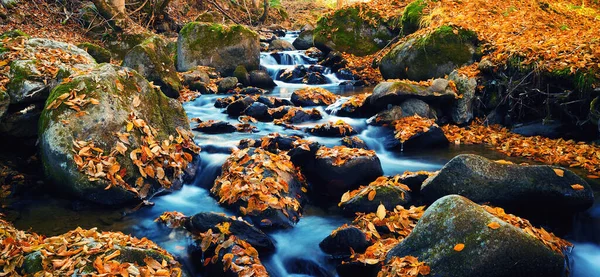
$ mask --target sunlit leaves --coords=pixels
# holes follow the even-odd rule
[[[394,121],[392,124],[395,130],[395,138],[402,143],[406,141],[416,135],[416,134],[428,132],[431,127],[436,126],[435,120],[431,119],[423,118],[415,114],[415,115],[407,117]]]
[[[375,152],[371,150],[368,150],[356,148],[350,148],[343,146],[334,146],[333,148],[323,147],[319,148],[316,154],[317,158],[324,159],[329,158],[333,158],[333,166],[340,166],[344,164],[349,161],[358,157],[371,157],[375,156]]]

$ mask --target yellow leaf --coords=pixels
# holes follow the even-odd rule
[[[494,222],[489,223],[487,226],[492,229],[496,230],[496,229],[500,228],[500,224],[499,223],[494,221]]]
[[[130,122],[128,123],[126,128],[127,132],[130,132],[133,128],[134,126],[132,122]]]
[[[350,192],[347,191],[347,192],[342,195],[341,202],[347,202],[350,198]]]
[[[382,204],[381,203],[378,207],[376,214],[379,219],[382,220],[385,218],[386,214],[386,209],[384,205]]]
[[[368,199],[369,201],[373,201],[376,195],[376,190],[372,189],[374,190],[371,190],[368,194]]]
[[[559,169],[555,168],[553,169],[557,176],[562,177],[564,176],[564,170]]]

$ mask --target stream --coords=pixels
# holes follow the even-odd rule
[[[80,226],[84,228],[96,227],[104,231],[119,231],[139,237],[147,237],[176,256],[191,273],[195,272],[194,263],[190,260],[186,247],[191,240],[183,232],[170,230],[155,223],[154,219],[166,211],[178,211],[190,216],[204,210],[234,215],[219,205],[209,192],[215,178],[220,174],[221,166],[229,155],[230,149],[236,146],[241,139],[248,138],[258,139],[273,132],[289,135],[298,134],[307,135],[301,131],[288,130],[270,123],[259,122],[254,124],[260,131],[253,133],[207,134],[196,132],[195,142],[202,147],[198,172],[193,182],[184,185],[180,191],[157,196],[151,200],[154,205],[142,207],[137,210],[106,210],[83,203],[62,199],[58,196],[37,195],[21,201],[16,207],[19,213],[14,222],[17,228],[47,235],[59,234]],[[349,223],[351,219],[342,217],[335,209],[329,211],[307,205],[303,216],[293,229],[273,231],[268,234],[276,241],[276,254],[261,259],[271,276],[279,277],[292,276],[337,276],[334,263],[319,248],[318,243],[343,223]],[[328,114],[323,107],[316,107],[323,115],[323,120],[301,123],[297,127],[311,127],[317,124],[343,119],[355,129],[371,150],[375,150],[381,162],[385,175],[401,174],[405,171],[438,170],[453,157],[461,153],[474,153],[494,159],[509,159],[504,155],[482,146],[453,146],[443,149],[403,153],[385,151],[380,138],[384,127],[367,126],[364,118],[349,118]],[[575,245],[569,259],[572,277],[585,277],[600,276],[600,197],[600,184],[588,180],[594,189],[597,200],[593,207],[566,223],[569,232],[561,235]],[[183,105],[189,117],[205,120],[221,120],[237,124],[237,118],[230,118],[223,110],[214,107],[215,100],[225,95],[204,95],[193,101]],[[269,53],[261,53],[261,64],[273,78],[284,70],[299,64],[313,65],[316,61],[304,55],[304,51],[284,51],[278,53],[277,59]],[[326,69],[324,73],[328,83],[321,86],[337,94],[345,96],[372,91],[372,87],[339,86],[343,81]],[[306,85],[285,83],[274,78],[278,85],[268,96],[289,98],[293,91]],[[327,146],[340,145],[340,138],[306,137]],[[297,33],[289,33],[284,39],[292,42]],[[522,163],[522,159],[511,159]]]

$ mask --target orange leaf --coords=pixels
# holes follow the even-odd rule
[[[375,198],[376,194],[376,190],[371,190],[368,194],[368,200],[371,201]]]
[[[465,245],[461,243],[457,244],[456,244],[453,249],[458,252],[462,251],[465,247]]]
[[[500,228],[500,224],[499,223],[494,221],[494,222],[489,223],[487,226],[492,229],[496,230],[496,229]]]
[[[553,169],[557,176],[562,177],[564,176],[564,170],[559,169],[555,168]]]
[[[579,190],[583,190],[584,188],[582,185],[578,184],[574,184],[570,186],[572,187],[572,189],[579,191]]]

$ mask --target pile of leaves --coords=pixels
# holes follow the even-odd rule
[[[425,206],[417,207],[412,206],[408,209],[401,206],[396,206],[393,211],[387,211],[384,206],[380,204],[376,213],[357,213],[357,216],[350,225],[343,225],[332,233],[333,234],[340,230],[351,226],[360,229],[373,244],[366,249],[364,253],[353,253],[350,257],[350,262],[358,262],[366,264],[379,264],[385,261],[387,253],[395,246],[410,234],[425,211]]]
[[[307,102],[312,102],[316,105],[330,105],[336,102],[339,97],[338,95],[334,94],[327,90],[323,88],[319,87],[307,87],[294,91],[294,93],[298,98],[299,100]]]
[[[372,94],[370,93],[363,93],[365,94],[360,94],[351,96],[347,101],[342,104],[341,109],[350,113],[357,111],[360,108],[365,104],[365,100]]]
[[[248,153],[251,148],[234,151],[222,167],[222,173],[215,181],[211,193],[218,197],[219,203],[237,204],[242,215],[257,215],[268,209],[280,210],[289,218],[288,211],[300,212],[300,202],[290,192],[289,184],[280,175],[286,175],[295,177],[301,182],[302,188],[306,185],[303,177],[290,161],[290,157],[285,154],[274,154],[259,148],[253,148],[253,152],[250,156]]]
[[[514,215],[505,213],[504,209],[498,207],[494,207],[483,205],[482,206],[485,210],[490,213],[504,221],[516,227],[522,229],[526,233],[534,237],[539,240],[545,245],[549,248],[558,253],[564,256],[563,252],[571,248],[572,244],[569,242],[556,236],[552,233],[548,232],[543,228],[537,228],[532,225],[528,220],[518,217]],[[499,228],[499,225],[491,225],[494,223],[490,223],[489,228]]]
[[[435,120],[421,117],[415,114],[415,115],[403,118],[396,120],[391,124],[394,126],[395,134],[396,139],[403,143],[417,134],[422,133],[428,132],[432,126],[437,126]]]
[[[87,230],[80,228],[68,232],[62,235],[46,238],[37,234],[22,231],[15,228],[8,222],[0,218],[0,265],[3,269],[3,276],[22,276],[17,272],[23,265],[26,255],[37,252],[41,255],[43,261],[41,263],[42,271],[37,273],[36,276],[75,276],[77,270],[79,275],[83,269],[90,270],[89,275],[119,276],[181,276],[180,264],[167,252],[159,247],[153,242],[145,238],[139,239],[126,235],[120,232],[98,232],[95,228]],[[165,260],[158,261],[148,256],[144,260],[145,265],[118,261],[122,248],[136,248],[140,251],[151,250],[156,252],[163,256]]]
[[[394,257],[386,264],[382,268],[376,277],[411,277],[424,276],[429,275],[431,270],[429,266],[424,263],[426,262],[420,262],[417,257],[409,256],[403,257]]]
[[[376,152],[372,150],[368,150],[357,148],[350,148],[343,146],[335,146],[330,148],[323,146],[317,150],[316,155],[316,159],[326,159],[331,158],[334,166],[342,166],[347,162],[351,160],[355,159],[359,157],[372,157],[376,156]]]
[[[269,114],[272,115],[276,113],[281,112],[288,109],[287,113],[280,119],[275,119],[274,122],[275,124],[280,125],[296,123],[300,123],[304,121],[311,120],[317,120],[322,118],[322,114],[318,110],[314,108],[310,110],[306,110],[299,107],[289,107],[281,106],[283,107],[273,108],[268,110]],[[297,116],[302,113],[305,116]]]
[[[147,181],[152,180],[159,183],[163,188],[170,188],[173,180],[183,175],[188,165],[193,159],[192,154],[199,154],[200,148],[193,141],[191,132],[181,129],[177,129],[177,138],[172,135],[159,142],[157,138],[158,131],[131,112],[123,132],[116,133],[117,141],[111,151],[106,156],[104,150],[98,147],[91,141],[73,141],[73,158],[79,170],[87,175],[90,181],[97,181],[104,178],[109,181],[108,189],[113,186],[118,186],[134,193],[142,199],[146,197],[151,187]],[[137,166],[140,177],[136,179],[135,184],[129,184],[124,179],[127,174],[126,168],[119,163],[118,158],[124,159],[129,158],[133,164]],[[129,151],[132,144],[130,139],[132,135],[140,137],[140,146]]]
[[[593,179],[600,179],[600,148],[598,145],[561,139],[552,139],[539,136],[525,137],[511,132],[507,129],[498,125],[486,126],[479,122],[474,122],[467,128],[462,128],[452,125],[443,126],[442,128],[449,141],[459,144],[485,144],[500,152],[509,156],[524,157],[548,164],[555,164],[572,167],[580,167],[585,169],[591,174],[586,177]]]
[[[374,54],[363,56],[358,56],[348,53],[342,53],[343,58],[347,61],[346,69],[347,67],[354,75],[359,76],[361,80],[363,80],[369,84],[376,84],[384,80],[378,67],[373,67],[373,61],[377,60],[381,60],[384,55],[385,51],[381,51]]]
[[[67,106],[80,114],[84,108],[89,104],[98,105],[99,103],[98,99],[92,98],[86,99],[87,94],[83,93],[78,95],[77,93],[83,90],[83,88],[81,89],[74,88],[67,92],[60,95],[54,100],[49,104],[46,107],[47,110],[56,109],[63,104]]]
[[[41,74],[35,77],[48,84],[52,79],[56,79],[57,75],[60,71],[60,67],[65,65],[75,71],[78,71],[71,65],[80,64],[88,64],[88,60],[84,57],[80,55],[73,55],[60,49],[52,49],[38,46],[34,48],[26,45],[27,37],[19,37],[15,38],[6,38],[2,40],[0,44],[2,48],[8,50],[0,55],[0,89],[6,90],[6,85],[9,81],[10,66],[13,61],[20,60],[32,60],[37,71]],[[68,78],[62,82],[68,81]]]
[[[432,31],[436,28],[446,25],[454,25],[476,32],[480,40],[484,41],[485,57],[495,63],[501,65],[506,64],[510,58],[519,58],[521,66],[532,66],[540,70],[549,72],[566,70],[571,73],[589,73],[594,75],[596,79],[600,77],[600,44],[597,27],[600,21],[600,7],[596,1],[585,1],[566,0],[541,2],[512,0],[499,2],[480,0],[461,2],[450,0],[424,2],[428,4],[424,11],[425,16],[420,24],[428,27],[417,32],[414,36],[420,36]],[[537,39],[542,37],[546,39]]]
[[[352,135],[356,133],[352,127],[352,126],[343,121],[344,120],[339,120],[335,122],[330,122],[322,124],[317,125],[314,127],[307,130],[311,133],[316,134],[322,133],[320,134],[334,134],[341,137],[348,136]]]
[[[340,203],[337,205],[340,206],[344,204],[352,199],[357,196],[362,196],[367,195],[369,201],[371,201],[375,198],[376,194],[376,187],[381,186],[389,186],[398,187],[405,191],[411,191],[408,186],[398,181],[403,176],[399,175],[396,175],[392,177],[381,176],[374,181],[370,183],[366,186],[362,186],[355,190],[344,193],[341,198]],[[404,193],[401,194],[402,199],[404,199]]]

